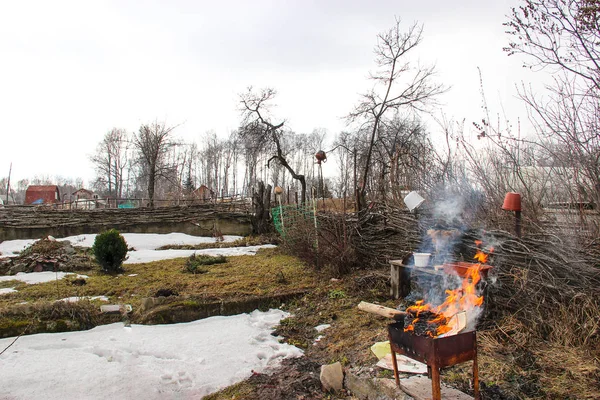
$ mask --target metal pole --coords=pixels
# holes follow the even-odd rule
[[[280,217],[281,221],[283,235],[285,238],[285,234],[284,217],[282,207],[281,196],[280,194],[276,195],[276,196],[278,200],[279,204]]]
[[[521,238],[521,211],[515,211],[515,230],[517,237]]]

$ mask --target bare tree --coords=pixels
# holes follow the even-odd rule
[[[96,153],[90,158],[96,169],[96,187],[107,191],[108,196],[122,197],[124,178],[124,171],[127,166],[129,143],[127,132],[123,129],[114,128],[105,134],[104,138],[98,145],[96,149]]]
[[[183,186],[186,194],[188,195],[196,189],[196,183],[197,179],[196,174],[196,164],[199,157],[199,152],[198,147],[196,143],[191,143],[188,147],[189,156],[185,159],[185,164],[183,169],[185,174],[185,178]]]
[[[246,92],[240,95],[241,110],[242,116],[242,125],[240,129],[240,134],[244,137],[254,137],[256,145],[260,148],[264,148],[270,145],[274,145],[273,152],[275,153],[267,160],[267,168],[274,159],[289,172],[293,179],[297,180],[301,186],[301,201],[303,205],[306,201],[306,180],[304,174],[299,174],[292,168],[288,162],[281,142],[282,140],[284,121],[277,123],[272,123],[268,116],[269,103],[273,100],[276,95],[275,89],[267,88],[256,92],[250,87]]]
[[[504,49],[509,55],[521,54],[526,56],[525,67],[539,69],[549,68],[554,72],[561,71],[575,76],[587,82],[586,86],[600,89],[600,49],[597,45],[600,41],[600,27],[598,23],[600,4],[595,0],[523,0],[523,6],[512,8],[509,21],[504,24],[508,29],[511,40],[508,47]]]
[[[167,173],[173,169],[168,162],[169,150],[178,144],[172,139],[171,134],[176,126],[169,127],[163,122],[155,122],[140,126],[139,131],[133,136],[133,143],[136,148],[142,175],[147,177],[147,189],[150,207],[154,207],[155,186],[158,178],[167,176]]]
[[[545,69],[554,74],[543,94],[524,85],[520,88],[520,96],[527,105],[532,120],[539,136],[535,143],[546,152],[545,158],[554,160],[553,167],[558,168],[557,161],[561,164],[561,168],[574,176],[572,200],[577,202],[590,201],[600,204],[600,76],[600,24],[600,3],[595,0],[524,0],[522,6],[513,9],[506,26],[511,40],[506,50],[509,55],[520,54],[525,56],[525,67],[541,70]]]
[[[408,58],[415,48],[422,42],[423,26],[415,23],[405,32],[401,31],[400,20],[396,19],[395,25],[390,29],[378,35],[375,49],[377,70],[369,76],[375,83],[373,89],[367,93],[362,95],[359,103],[347,117],[350,122],[358,121],[364,126],[368,126],[370,131],[370,137],[359,190],[361,207],[366,206],[366,197],[367,183],[371,166],[371,159],[380,125],[388,111],[405,108],[415,111],[423,111],[434,101],[435,97],[446,90],[443,85],[435,83],[432,78],[435,74],[435,66],[424,67],[413,65]]]

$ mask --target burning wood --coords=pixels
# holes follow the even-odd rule
[[[477,285],[481,279],[481,271],[483,267],[482,263],[487,261],[488,255],[478,248],[482,245],[481,241],[476,241],[478,249],[474,258],[480,262],[471,265],[467,270],[462,281],[461,287],[454,290],[446,290],[447,297],[441,305],[435,306],[422,300],[417,301],[413,306],[406,308],[407,315],[404,320],[404,331],[412,333],[419,336],[426,336],[435,337],[449,332],[453,330],[453,324],[450,323],[452,317],[458,313],[462,312],[469,313],[474,311],[482,306],[484,298],[477,295]],[[492,247],[489,252],[493,251]]]
[[[426,336],[435,337],[449,331],[448,320],[444,315],[432,311],[430,304],[423,304],[423,300],[419,300],[414,306],[407,308],[407,314],[404,320],[404,332],[411,332],[415,335],[420,336]]]

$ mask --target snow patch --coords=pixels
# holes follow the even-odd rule
[[[35,284],[47,282],[52,281],[58,279],[63,279],[66,275],[76,275],[71,273],[59,272],[45,271],[43,272],[39,272],[25,273],[21,272],[16,274],[17,275],[0,276],[0,282],[5,281],[18,280],[24,282],[28,284]],[[87,279],[89,276],[77,274],[75,278],[82,278]]]
[[[77,302],[81,300],[88,300],[92,301],[95,300],[99,300],[108,302],[109,298],[106,296],[84,296],[80,297],[74,296],[76,297],[70,297],[57,300],[57,301],[61,301],[69,303],[73,303]]]
[[[212,237],[193,236],[181,233],[158,234],[146,233],[121,233],[127,243],[128,247],[132,247],[137,250],[154,250],[162,246],[171,245],[193,245],[205,243],[217,243],[216,238]],[[83,247],[92,247],[97,234],[86,234],[67,237],[59,240],[69,240],[73,245]],[[241,236],[225,235],[223,242],[232,242],[242,238]]]
[[[3,382],[0,386],[0,398],[23,399],[37,398],[42,392],[45,399],[83,398],[94,399],[122,398],[167,399],[200,398],[248,378],[254,372],[265,372],[278,365],[282,359],[302,356],[302,350],[281,342],[270,334],[275,324],[289,315],[281,310],[271,310],[267,312],[255,312],[226,317],[213,317],[189,323],[150,326],[132,325],[129,329],[119,323],[97,327],[88,331],[22,336],[8,351],[0,356],[0,374]],[[0,339],[0,348],[4,348],[12,342],[12,338]]]
[[[17,292],[14,287],[10,288],[0,288],[0,295],[2,295],[10,293]]]
[[[317,332],[321,332],[331,327],[331,325],[329,324],[323,324],[319,325],[314,328]]]
[[[141,263],[175,258],[188,257],[192,254],[223,255],[227,256],[254,255],[259,248],[265,248],[276,247],[273,245],[254,246],[216,249],[190,250],[156,250],[160,247],[168,245],[195,245],[205,243],[218,243],[215,237],[209,237],[193,236],[181,233],[157,234],[129,233],[122,233],[129,247],[135,250],[128,252],[129,259],[125,261],[125,264]],[[26,240],[13,240],[0,243],[0,257],[15,257],[21,251],[35,242],[36,240],[30,239]],[[56,240],[69,240],[75,246],[89,248],[93,246],[96,234],[82,234],[84,235],[71,236]],[[241,236],[225,235],[222,242],[233,242],[242,238]]]
[[[129,258],[123,264],[132,264],[179,258],[188,257],[195,253],[197,255],[205,255],[216,256],[220,255],[227,256],[255,255],[258,250],[262,248],[273,248],[277,246],[269,244],[265,245],[225,248],[194,250],[141,250],[133,251],[128,253]]]
[[[16,257],[22,251],[26,248],[32,244],[37,240],[31,239],[26,239],[24,240],[14,240],[4,241],[0,243],[0,258]]]

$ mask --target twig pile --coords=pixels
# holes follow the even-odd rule
[[[501,317],[510,315],[520,320],[536,337],[566,345],[583,345],[597,343],[600,338],[600,257],[591,253],[585,253],[576,245],[568,243],[553,235],[539,235],[526,237],[519,239],[506,232],[493,231],[486,234],[497,241],[493,258],[490,262],[495,267],[492,276],[495,281],[489,286],[488,309],[488,321],[494,321]],[[463,237],[463,241],[475,240],[471,232]]]
[[[353,226],[355,234],[353,238],[353,244],[362,261],[374,266],[383,266],[388,264],[389,260],[402,258],[419,248],[425,228],[416,216],[405,210],[386,207],[363,211]]]

